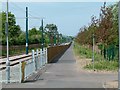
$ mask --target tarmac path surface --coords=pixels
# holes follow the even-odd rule
[[[59,59],[56,63],[51,63],[46,66],[48,68],[42,72],[42,74],[39,72],[37,73],[39,77],[38,77],[36,81],[33,81],[29,82],[31,81],[24,83],[16,83],[6,84],[8,85],[4,84],[3,83],[3,88],[104,88],[104,87],[103,83],[106,82],[114,80],[117,80],[118,78],[117,74],[108,74],[96,73],[92,73],[86,72],[83,70],[78,70],[77,67],[76,61],[74,57],[73,51],[73,47],[71,44],[71,46]]]

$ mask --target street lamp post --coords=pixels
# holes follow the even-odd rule
[[[10,67],[9,54],[9,47],[8,34],[8,0],[7,1],[7,5],[6,18],[6,35],[7,47],[7,55],[6,68],[6,77],[7,83],[10,83]]]

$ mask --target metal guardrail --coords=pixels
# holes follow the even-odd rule
[[[10,82],[20,82],[20,83],[24,81],[35,72],[38,70],[43,68],[43,66],[46,66],[44,65],[52,61],[52,59],[61,53],[63,53],[63,51],[67,50],[71,44],[72,43],[68,43],[64,45],[57,46],[46,48],[43,49],[43,52],[41,48],[39,51],[37,48],[36,53],[33,49],[31,54],[30,52],[28,55],[23,54],[25,55],[19,55],[19,57],[17,56],[8,58],[10,59]],[[6,58],[2,60],[0,58],[0,67],[1,65],[0,70],[1,68],[0,73],[0,77],[1,75],[0,80],[2,82],[6,82],[7,78],[6,80],[6,68],[5,70],[6,66]]]
[[[31,75],[36,71],[43,68],[47,62],[47,48],[44,48],[42,52],[41,48],[39,51],[37,48],[36,53],[33,49],[32,51],[33,52],[28,55],[24,55],[17,58],[13,58],[13,60],[11,57],[10,62],[11,63],[10,66],[11,66],[10,69],[10,82],[22,82],[24,81]],[[5,66],[3,66],[2,67],[2,70],[1,68],[0,75],[3,77],[0,77],[1,81],[0,79],[1,82],[6,82],[6,65],[4,62],[1,62],[1,64]],[[5,67],[4,69],[3,67],[4,67]]]
[[[66,49],[66,47],[68,47],[70,45],[70,43],[65,43],[66,44],[60,45],[60,46],[53,46],[53,47],[48,47],[47,49],[51,50],[49,52],[48,54],[50,54],[50,56],[48,55],[48,58],[49,60],[48,61],[51,61],[52,60],[52,58],[56,56],[56,54],[60,53],[62,50]],[[14,56],[14,57],[9,57],[9,60],[10,60],[10,66],[13,66],[19,64],[20,61],[26,61],[29,60],[30,58],[32,58],[32,53],[29,53],[27,56],[25,53],[24,55],[19,55],[19,57],[18,56]],[[7,58],[0,58],[0,70],[2,70],[6,68],[6,60]],[[37,51],[35,52],[35,56],[37,54]],[[38,54],[40,54],[40,52],[38,52]],[[62,47],[64,47],[64,49]],[[53,54],[54,51],[54,54]],[[58,49],[58,48],[60,48]],[[50,53],[52,53],[50,54]],[[52,54],[52,56],[51,55]],[[54,49],[54,50],[53,49]],[[52,52],[51,52],[52,51]]]
[[[32,57],[32,53],[27,54],[29,55],[23,54],[25,55],[19,55],[19,57],[17,56],[11,57],[9,58],[10,62],[10,66],[13,66],[19,64],[20,60],[27,60]],[[0,70],[2,70],[6,68],[6,59],[8,58],[4,58],[0,59],[0,67],[1,65]]]
[[[35,54],[34,50],[32,50],[32,58],[26,61],[22,61],[21,64],[22,62],[22,81],[25,81],[29,76],[33,74],[33,72],[37,71],[38,70],[44,68],[42,67],[46,65],[44,64],[47,64],[47,49],[43,49],[43,52],[41,48],[39,52],[38,48]],[[23,74],[24,72],[24,76]]]

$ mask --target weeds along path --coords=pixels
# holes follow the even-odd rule
[[[88,65],[93,63],[91,61],[93,60],[89,58],[87,58],[83,55],[82,55],[75,51],[78,50],[76,51],[80,50],[77,48],[77,49],[74,47],[73,46],[74,56],[76,61],[76,65],[77,69],[80,73],[86,73],[91,76],[92,75],[95,77],[93,78],[101,81],[102,84],[103,82],[103,87],[106,88],[117,88],[118,86],[118,72],[116,71],[112,71],[100,70],[96,70],[94,71],[93,69],[85,68],[86,66],[90,66]]]
[[[92,50],[90,48],[76,44],[75,44],[73,48],[75,59],[76,57],[76,61],[79,67],[80,68],[85,69],[91,71],[89,70],[93,71],[93,67],[92,56]],[[104,59],[102,55],[100,53],[96,53],[95,51],[95,55],[93,56],[95,56],[94,65],[95,72],[102,72],[106,73],[110,72],[113,73],[117,73],[118,69],[118,61],[116,60],[111,60],[111,61]]]

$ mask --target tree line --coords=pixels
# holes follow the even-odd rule
[[[8,17],[8,22],[9,26],[8,27],[9,31],[8,29],[9,33],[9,45],[25,45],[26,41],[26,32],[22,31],[20,26],[16,24],[16,18],[14,14],[10,12],[8,14],[9,19]],[[44,33],[43,31],[44,37],[44,43],[47,47],[47,45],[52,45],[56,44],[54,45],[61,44],[63,42],[71,41],[69,40],[73,38],[71,36],[67,36],[63,35],[60,33],[58,31],[57,25],[53,24],[48,24],[43,28],[44,30],[43,29]],[[29,44],[41,44],[42,42],[41,43],[42,39],[42,27],[41,25],[39,29],[35,28],[35,27],[29,30],[28,36],[28,40]],[[6,45],[6,33],[5,28],[6,18],[6,14],[7,13],[4,12],[0,13],[0,14],[2,17],[2,28],[0,32],[1,32],[0,35],[3,38],[0,38],[0,42],[2,42],[2,45]]]
[[[119,42],[118,36],[118,3],[117,3],[113,5],[106,6],[106,2],[104,2],[103,6],[101,6],[99,18],[97,18],[97,17],[93,15],[91,18],[91,24],[90,22],[88,26],[83,26],[80,30],[75,39],[76,42],[83,45],[87,45],[92,46],[93,44],[92,40],[94,36],[95,40],[95,44],[98,45],[99,49],[101,50],[101,54],[104,54],[105,59],[106,57],[106,56],[110,58],[111,57],[113,59],[115,55],[115,52],[118,52],[116,51],[115,50],[116,47],[118,51],[118,48],[119,45],[118,40]]]

